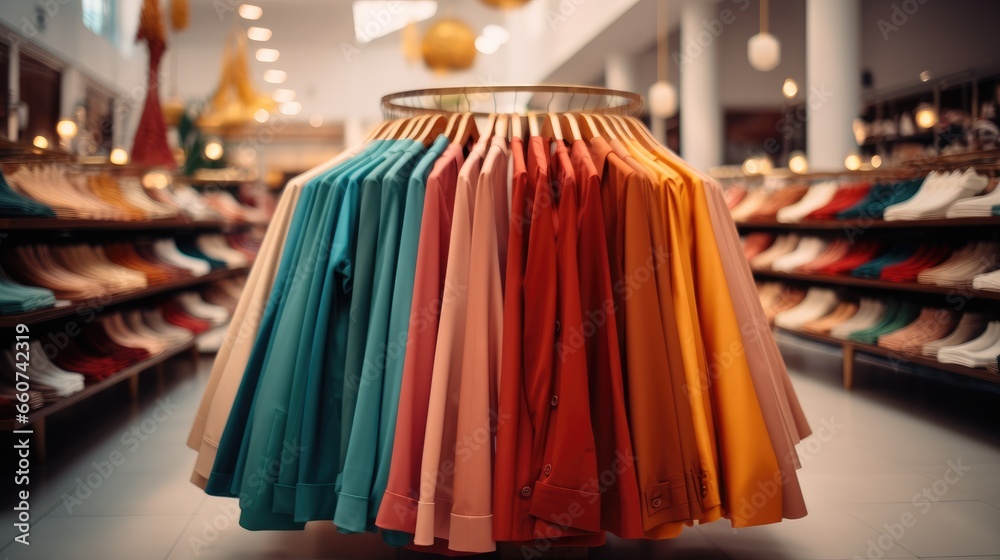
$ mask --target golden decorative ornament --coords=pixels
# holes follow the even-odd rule
[[[244,33],[234,30],[227,39],[224,51],[219,85],[210,100],[206,110],[199,119],[199,125],[204,127],[240,125],[252,121],[258,110],[273,111],[277,105],[271,97],[256,91],[250,77],[246,38]]]
[[[481,0],[485,4],[500,9],[506,10],[519,8],[527,4],[531,0]]]
[[[171,0],[170,9],[171,7],[171,18],[172,28],[176,31],[180,31],[187,28],[190,22],[190,13],[188,0]]]
[[[476,34],[461,20],[450,18],[445,18],[435,22],[426,33],[422,45],[422,51],[424,62],[428,67],[437,72],[443,72],[468,69],[472,66],[476,53],[475,42]]]
[[[418,30],[415,22],[409,22],[403,29],[401,33],[401,49],[404,59],[409,63],[417,63],[421,58],[421,44]]]

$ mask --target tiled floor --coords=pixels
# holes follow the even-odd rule
[[[761,559],[947,558],[1000,559],[1000,397],[864,365],[858,367],[858,387],[850,394],[839,387],[839,356],[835,351],[789,339],[782,343],[799,394],[816,434],[800,446],[804,468],[799,472],[811,513],[806,518],[765,527],[734,530],[724,521],[688,530],[678,540],[654,543],[614,541],[600,550],[560,552],[562,557],[590,558]],[[383,546],[376,535],[339,536],[330,523],[313,523],[305,532],[248,532],[237,526],[235,501],[208,497],[187,481],[195,454],[183,445],[210,365],[205,361],[196,375],[179,375],[159,405],[153,383],[143,385],[144,404],[136,416],[120,410],[124,391],[94,402],[87,418],[71,418],[51,427],[52,460],[36,468],[32,496],[33,525],[30,548],[8,541],[15,535],[8,507],[0,518],[1,559],[111,560],[329,558],[413,558],[417,555]],[[521,550],[506,547],[497,557],[522,558]],[[103,410],[111,411],[103,418],[91,417]]]

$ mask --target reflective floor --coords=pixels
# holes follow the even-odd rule
[[[845,392],[839,384],[839,351],[793,339],[781,341],[799,395],[816,434],[798,447],[805,467],[799,472],[810,512],[806,518],[765,527],[735,531],[724,521],[688,530],[677,540],[651,543],[614,540],[599,550],[551,550],[544,557],[713,559],[1000,558],[1000,397],[859,363],[855,391]],[[1,559],[81,559],[109,560],[329,558],[418,558],[424,556],[383,546],[377,535],[338,535],[330,523],[313,523],[303,533],[249,532],[237,526],[235,501],[208,497],[187,481],[195,455],[184,444],[211,363],[206,357],[194,373],[183,359],[171,364],[166,392],[159,394],[153,376],[142,381],[142,405],[136,414],[129,413],[125,386],[99,396],[79,411],[71,411],[49,421],[50,462],[33,466],[31,496],[32,527],[29,547],[10,541],[16,533],[8,506],[0,517]],[[493,557],[522,558],[525,551],[507,546]]]

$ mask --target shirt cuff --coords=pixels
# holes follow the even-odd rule
[[[496,544],[493,538],[493,515],[475,516],[467,516],[451,513],[449,536],[449,548],[454,551],[476,553],[484,553],[496,551]]]
[[[376,525],[384,530],[397,531],[411,534],[415,532],[417,509],[417,500],[410,497],[394,493],[388,490],[384,492],[383,497],[376,520]]]
[[[336,511],[333,520],[339,531],[343,533],[365,533],[369,498],[345,493],[339,495]]]
[[[547,484],[542,481],[536,481],[531,499],[531,506],[529,511],[531,515],[554,525],[595,533],[601,531],[601,497],[599,493],[584,491],[579,489],[559,487]]]

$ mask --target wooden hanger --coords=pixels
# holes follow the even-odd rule
[[[494,135],[504,137],[502,138],[507,139],[509,122],[509,115],[505,113],[499,114],[495,124]]]
[[[492,136],[498,116],[496,113],[491,113],[488,117],[486,126],[484,127],[484,131],[477,142],[477,146],[481,149],[485,149],[489,140]]]
[[[448,124],[448,120],[444,117],[440,115],[433,115],[428,120],[423,132],[418,136],[417,141],[421,142],[426,148],[435,141],[440,134],[444,133]]]
[[[518,113],[514,113],[511,117],[511,139],[517,137],[523,140],[521,117]]]
[[[563,135],[558,116],[556,113],[547,113],[543,119],[543,124],[541,133],[542,137],[559,141],[563,141]]]
[[[602,114],[594,114],[590,115],[585,115],[596,127],[600,132],[602,137],[603,137],[610,141],[618,139],[606,115]]]
[[[659,144],[652,137],[648,132],[645,127],[634,118],[618,116],[617,118],[624,128],[629,131],[632,137],[644,148],[651,154],[662,154],[662,150]]]
[[[429,117],[425,115],[415,117],[411,118],[409,123],[403,129],[400,135],[397,139],[407,138],[412,139],[417,131]]]
[[[449,116],[446,129],[444,133],[450,138],[452,138],[455,131],[456,124],[458,123],[462,115],[459,113],[453,113]]]
[[[529,129],[529,136],[534,137],[540,136],[539,126],[538,119],[538,115],[529,113],[527,116],[528,125]]]
[[[596,137],[600,137],[601,133],[598,129],[596,123],[593,119],[592,115],[586,113],[576,114],[579,129],[580,129],[582,138],[588,142]]]
[[[565,123],[565,129],[567,132],[567,139],[572,142],[574,142],[583,138],[579,124],[575,113],[563,113],[559,116],[559,120]]]
[[[472,113],[461,113],[458,124],[453,136],[450,136],[452,142],[464,147],[469,144],[470,140],[474,142],[478,141],[480,135]]]

